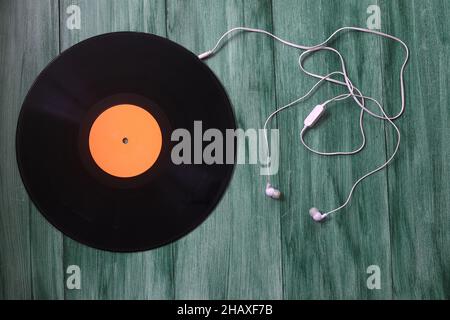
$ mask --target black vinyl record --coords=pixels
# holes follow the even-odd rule
[[[141,251],[161,246],[182,237],[203,222],[218,203],[230,180],[234,164],[176,164],[171,161],[171,151],[175,143],[170,137],[174,129],[185,128],[194,139],[194,121],[200,121],[203,132],[210,128],[219,129],[225,138],[225,129],[235,129],[235,120],[229,100],[222,86],[211,70],[192,53],[181,46],[164,38],[148,34],[131,32],[120,32],[101,35],[83,41],[65,51],[45,68],[34,83],[25,100],[19,116],[16,140],[17,160],[22,179],[34,204],[54,226],[68,236],[84,244],[100,249],[114,251]],[[156,150],[150,159],[147,145]],[[227,158],[229,150],[223,146],[223,159]],[[132,137],[122,134],[129,130]]]

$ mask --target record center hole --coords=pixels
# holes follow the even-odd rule
[[[126,137],[125,136],[122,140],[123,144],[128,144],[128,138]]]

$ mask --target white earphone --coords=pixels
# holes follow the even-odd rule
[[[398,150],[401,136],[400,131],[393,121],[399,118],[403,113],[405,109],[404,76],[404,70],[409,58],[409,50],[406,44],[398,38],[388,34],[373,30],[356,27],[343,27],[338,29],[334,32],[323,42],[313,46],[309,46],[299,45],[282,39],[264,30],[242,27],[237,27],[229,30],[221,36],[214,47],[210,50],[198,55],[199,59],[205,59],[213,55],[221,43],[231,32],[240,31],[254,32],[267,35],[288,46],[304,51],[299,56],[298,63],[301,71],[310,76],[319,79],[310,89],[305,95],[277,109],[273,113],[269,115],[264,124],[264,130],[265,146],[268,152],[267,163],[270,163],[270,155],[267,134],[267,126],[271,119],[278,113],[289,108],[310,96],[316,89],[320,85],[327,82],[343,86],[349,91],[334,97],[314,107],[304,121],[304,126],[300,133],[300,139],[303,145],[310,151],[316,154],[325,156],[348,155],[353,155],[359,152],[364,148],[366,141],[363,123],[363,117],[365,112],[373,117],[390,123],[396,131],[398,137],[396,145],[392,155],[383,164],[376,168],[365,174],[355,181],[344,203],[332,210],[322,213],[318,209],[314,207],[310,209],[309,213],[313,220],[318,222],[323,220],[332,213],[336,212],[347,206],[357,185],[363,180],[369,176],[383,169],[392,161]],[[326,46],[336,35],[343,31],[355,31],[373,34],[393,40],[401,44],[405,50],[405,58],[400,70],[400,85],[401,107],[400,111],[394,116],[388,116],[380,103],[372,97],[364,96],[360,90],[353,85],[347,73],[344,60],[340,52],[334,48]],[[329,104],[336,101],[344,100],[351,97],[361,109],[360,113],[359,122],[362,141],[361,145],[353,151],[324,152],[315,150],[308,146],[304,140],[304,136],[307,130],[313,127],[325,112]],[[324,76],[312,73],[306,70],[303,65],[304,59],[309,55],[322,50],[327,50],[336,54],[340,60],[341,66],[341,70],[332,72]],[[267,196],[273,199],[280,199],[281,195],[280,191],[272,186],[270,182],[270,175],[267,175],[267,182],[265,192]],[[374,102],[380,110],[381,115],[373,112],[366,107],[366,100]],[[341,76],[342,80],[335,79],[335,76]]]
[[[277,189],[273,187],[270,183],[267,183],[265,191],[265,194],[269,197],[273,199],[279,199],[281,196],[281,192]]]

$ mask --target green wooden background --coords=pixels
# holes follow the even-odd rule
[[[357,0],[328,1],[324,0],[202,0],[0,0],[0,299],[192,299],[264,298],[277,299],[429,299],[450,297],[450,105],[448,67],[450,63],[450,2],[446,0],[423,1]],[[29,200],[19,176],[15,156],[15,132],[17,117],[25,95],[38,73],[58,54],[79,41],[98,34],[122,30],[142,31],[167,37],[198,53],[210,48],[221,34],[231,27],[242,26],[262,28],[295,42],[313,45],[342,25],[366,26],[367,9],[372,3],[381,7],[381,30],[402,38],[411,48],[411,58],[406,73],[407,111],[398,123],[403,135],[399,154],[389,168],[366,181],[358,188],[350,206],[327,223],[314,224],[307,213],[312,204],[328,210],[343,200],[355,178],[384,161],[393,149],[395,136],[388,125],[366,117],[368,144],[364,152],[354,157],[326,159],[306,152],[299,142],[300,123],[312,106],[340,90],[326,85],[307,103],[278,117],[277,123],[281,136],[281,155],[280,172],[274,179],[287,196],[280,202],[270,201],[263,196],[264,181],[256,166],[237,166],[230,186],[217,209],[202,225],[181,240],[153,251],[128,254],[115,254],[86,247],[64,236],[45,221]],[[217,55],[207,62],[225,86],[233,103],[239,128],[258,128],[273,109],[302,94],[314,82],[299,73],[296,64],[298,53],[258,34],[239,34]],[[354,83],[366,93],[380,99],[391,113],[399,108],[398,72],[403,52],[399,47],[379,38],[358,34],[346,34],[333,44],[345,54]],[[308,137],[309,142],[324,149],[347,149],[358,143],[358,109],[349,102],[330,109],[329,120]],[[81,290],[70,290],[65,287],[66,267],[79,264],[82,274]],[[81,30],[70,30],[66,27],[67,7],[72,4],[81,7]],[[336,59],[322,55],[309,62],[313,69],[323,73],[338,67]],[[368,290],[366,268],[377,264],[381,271],[381,290]]]

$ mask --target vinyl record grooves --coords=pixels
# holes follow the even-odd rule
[[[233,171],[233,164],[174,164],[171,160],[171,133],[178,128],[185,128],[194,136],[194,121],[202,121],[203,131],[213,127],[225,134],[225,129],[235,129],[234,116],[225,91],[210,69],[188,50],[164,38],[142,33],[120,32],[107,34],[88,39],[63,52],[38,77],[25,99],[19,118],[16,140],[17,158],[20,172],[26,188],[34,204],[53,225],[69,237],[92,247],[113,251],[140,251],[154,248],[178,239],[195,228],[211,213],[227,187]]]

